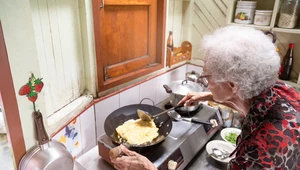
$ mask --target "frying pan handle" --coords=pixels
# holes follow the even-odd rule
[[[110,148],[109,154],[110,158],[116,159],[114,158],[120,157],[124,155],[125,155],[122,151],[120,147],[121,146],[116,146],[118,147],[115,147],[111,149]],[[125,144],[125,146],[123,143],[122,145],[128,149],[130,149],[130,146]]]
[[[167,85],[163,85],[163,86],[165,89],[167,93],[172,93],[172,92],[171,88]]]
[[[145,99],[151,100],[149,101],[152,101],[154,107],[154,101],[152,99],[148,98],[143,98],[140,102],[141,105],[142,103]]]
[[[121,149],[118,147],[114,147],[116,148],[112,148],[109,152],[109,154],[110,158],[114,159],[120,156],[122,153]]]
[[[193,118],[192,117],[191,122],[203,124],[207,125],[211,125],[211,126],[213,125],[209,122],[203,121],[197,118]]]
[[[43,119],[42,115],[40,111],[37,111],[33,113],[34,121],[36,126],[37,138],[39,145],[41,145],[45,144],[49,142],[49,138],[46,131],[44,126]]]

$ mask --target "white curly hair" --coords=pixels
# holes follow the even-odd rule
[[[205,68],[212,76],[212,80],[216,82],[223,82],[227,81],[235,83],[239,86],[237,93],[242,99],[249,99],[260,94],[264,90],[272,85],[276,82],[280,65],[280,58],[273,43],[272,44],[271,38],[266,35],[261,31],[253,28],[240,26],[228,26],[217,30],[211,35],[205,36],[201,43],[201,46],[204,53]]]

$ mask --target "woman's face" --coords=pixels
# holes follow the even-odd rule
[[[218,102],[223,103],[230,100],[233,97],[234,93],[232,91],[232,87],[231,87],[229,82],[216,82],[212,80],[212,76],[213,75],[207,77],[207,78],[209,90],[210,90],[213,96],[213,99]],[[207,73],[204,67],[204,69],[204,75],[210,75],[208,71]]]

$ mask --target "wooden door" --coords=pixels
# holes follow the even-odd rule
[[[146,70],[155,70],[154,67],[163,64],[162,59],[157,57],[157,52],[161,50],[157,50],[157,34],[158,30],[157,12],[159,0],[97,0],[96,6],[99,5],[98,8],[94,7],[94,18],[97,61],[98,79],[99,89],[106,89],[112,87],[121,83],[125,80],[129,80],[136,77],[136,74],[140,74]]]

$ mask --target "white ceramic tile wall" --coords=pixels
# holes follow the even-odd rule
[[[79,157],[82,153],[82,146],[81,133],[80,128],[81,130],[80,119],[78,118],[76,118],[68,125],[62,129],[59,133],[55,135],[52,139],[60,142],[64,144],[69,152],[71,153],[73,157]]]
[[[171,74],[171,81],[183,80],[185,79],[186,69],[187,71],[187,66],[185,65],[182,66],[174,70],[172,70],[170,74]]]
[[[85,150],[84,148],[82,152],[83,154],[89,151],[95,147],[96,145],[97,147],[97,143],[93,144],[95,143],[91,143],[91,144],[85,147]],[[96,139],[95,140],[96,142]]]
[[[140,102],[140,93],[139,86],[135,86],[131,88],[124,91],[120,93],[120,107],[127,106],[127,105],[136,104]]]
[[[152,100],[153,101],[147,100],[145,100],[141,103],[145,104],[149,104],[151,105],[153,104],[152,101],[155,103],[156,103],[156,92],[157,78],[154,78],[139,85],[140,94],[140,98],[139,101],[140,101],[145,98],[148,98]]]
[[[115,110],[119,108],[120,106],[120,95],[118,94],[115,95],[110,97],[95,104],[96,123],[96,130],[97,138],[98,140],[99,136],[103,134],[104,132],[104,122],[107,116]]]
[[[82,145],[83,153],[88,150],[92,148],[90,147],[96,146],[96,130],[95,122],[94,105],[93,105],[80,115],[79,120],[80,118],[81,132],[81,141]]]
[[[204,70],[203,69],[202,67],[189,64],[185,65],[188,66],[186,68],[186,72],[196,71],[194,72],[199,73],[200,73]]]
[[[162,75],[158,77],[157,78],[157,82],[156,99],[156,104],[169,97],[169,95],[165,90],[163,87],[164,83],[165,84],[169,85],[172,81],[183,80],[185,79],[185,76],[187,68],[186,65],[184,65],[176,69]]]
[[[155,99],[156,103],[154,104],[158,104],[159,102],[164,100],[169,97],[169,96],[168,92],[167,94],[164,88],[163,87],[164,84],[168,85],[172,80],[171,77],[171,72],[168,72],[164,74],[158,77],[157,77],[156,94],[156,101]]]
[[[127,105],[139,103],[143,98],[149,98],[157,104],[163,100],[169,97],[169,95],[162,86],[165,84],[169,84],[173,81],[185,79],[185,73],[194,70],[201,73],[203,68],[188,64],[180,67],[155,78],[133,87],[99,102],[92,106],[83,113],[82,112],[81,116],[73,121],[66,127],[53,137],[53,139],[64,143],[73,156],[77,157],[97,145],[97,140],[104,132],[104,122],[107,116],[114,111],[119,108]],[[152,104],[152,101],[146,100],[142,103],[148,104]]]

